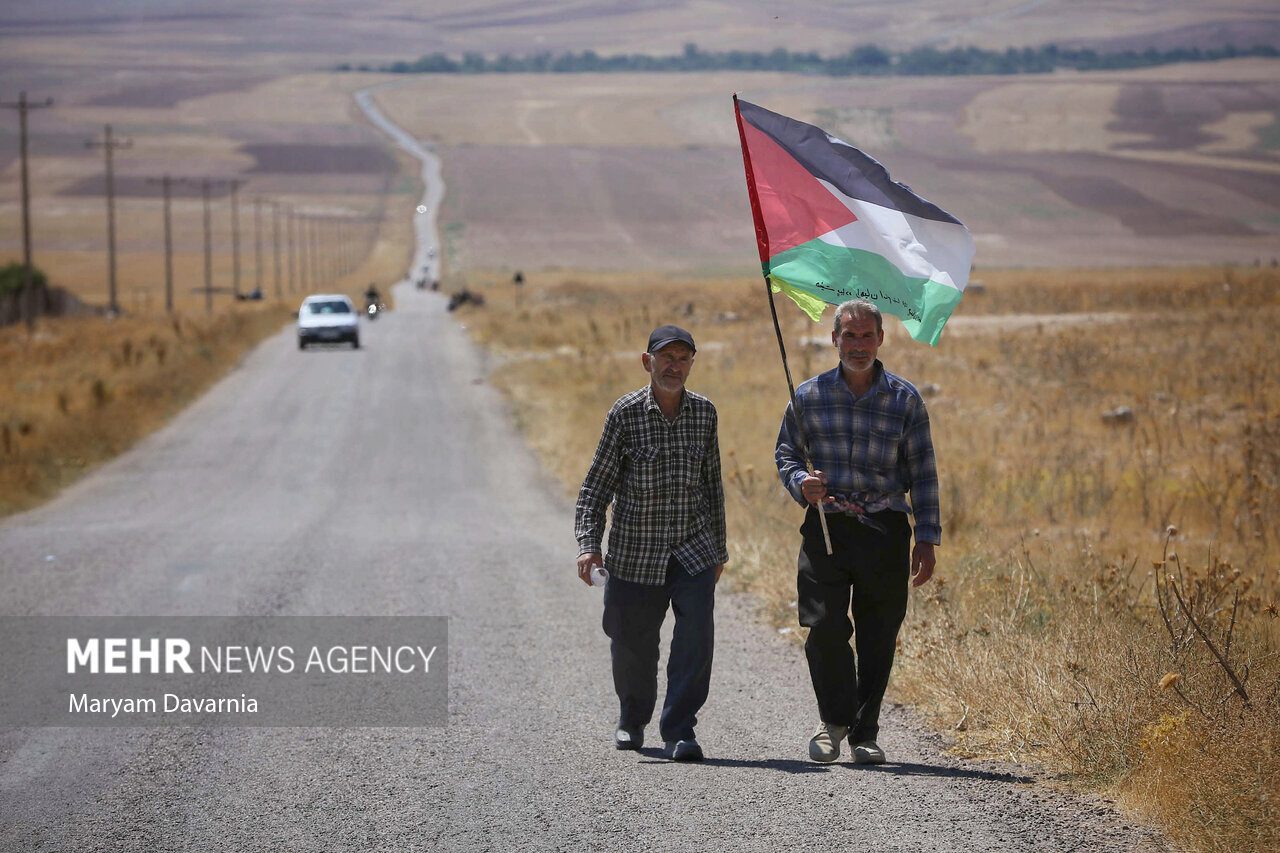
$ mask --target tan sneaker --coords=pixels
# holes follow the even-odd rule
[[[845,738],[848,732],[848,727],[820,722],[815,733],[809,743],[809,754],[812,760],[824,763],[832,762],[839,758],[841,741]]]
[[[873,765],[885,764],[886,756],[883,750],[873,741],[864,741],[855,745],[853,749],[854,764]]]

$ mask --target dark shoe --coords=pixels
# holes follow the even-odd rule
[[[885,763],[886,759],[884,751],[873,741],[864,741],[854,745],[853,754],[855,764],[874,765],[880,765]]]
[[[643,746],[644,738],[643,729],[618,727],[615,732],[615,748],[618,750],[626,750],[639,751]]]
[[[703,760],[704,756],[702,748],[694,738],[682,740],[665,742],[663,753],[664,757],[679,762],[690,762]]]

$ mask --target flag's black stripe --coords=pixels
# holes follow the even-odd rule
[[[852,146],[830,144],[827,133],[819,128],[781,115],[739,99],[738,106],[743,119],[775,141],[814,176],[831,184],[851,198],[898,210],[921,218],[962,225],[958,219],[911,191],[907,186],[893,181],[886,170],[879,162]]]

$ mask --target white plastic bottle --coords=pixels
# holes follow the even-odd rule
[[[609,580],[609,572],[602,566],[596,566],[591,569],[590,578],[592,587],[599,587],[603,588]]]

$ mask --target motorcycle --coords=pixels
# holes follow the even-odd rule
[[[371,320],[376,320],[379,314],[386,311],[385,303],[369,302],[366,306],[366,316]]]

